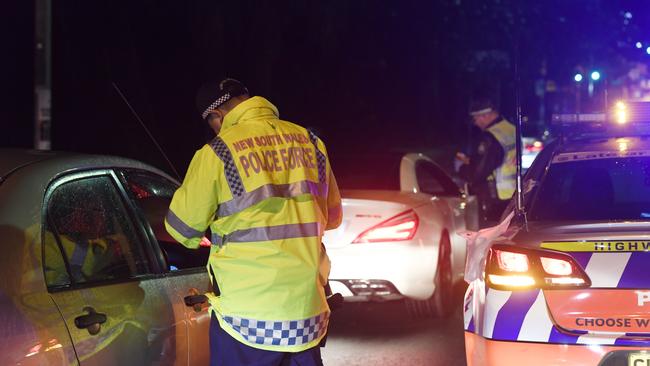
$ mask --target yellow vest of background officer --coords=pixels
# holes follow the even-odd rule
[[[496,182],[497,192],[499,200],[507,200],[511,198],[515,190],[516,182],[516,148],[515,127],[504,119],[486,129],[493,135],[502,147],[504,151],[504,159],[501,165],[494,171],[493,178]]]

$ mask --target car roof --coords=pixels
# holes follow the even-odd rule
[[[547,143],[526,173],[526,179],[532,179],[539,180],[545,173],[550,162],[560,155],[579,153],[615,153],[616,156],[650,156],[650,136],[638,136],[622,135],[617,137],[609,136],[584,136],[562,137],[553,140]]]
[[[57,155],[55,153],[50,151],[34,150],[8,149],[0,149],[0,177],[7,175],[12,171],[35,162],[49,159]]]
[[[52,172],[52,176],[64,171],[95,168],[109,168],[113,167],[132,168],[147,170],[163,175],[175,181],[164,172],[154,167],[136,160],[114,156],[64,152],[20,149],[0,149],[0,182],[15,172],[25,168],[39,167],[43,168],[47,166],[44,170]]]
[[[565,153],[595,151],[612,151],[631,150],[650,150],[650,136],[619,136],[613,137],[610,136],[606,137],[592,137],[569,139],[558,144],[555,153]]]

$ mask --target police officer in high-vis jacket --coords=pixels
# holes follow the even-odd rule
[[[226,79],[218,83],[206,84],[198,92],[197,105],[204,119],[218,136],[195,153],[181,186],[174,194],[165,223],[168,231],[178,241],[190,249],[199,247],[206,229],[210,229],[212,246],[207,268],[215,292],[208,295],[212,316],[210,331],[211,365],[322,365],[319,344],[326,334],[330,314],[324,289],[330,269],[330,262],[321,244],[324,230],[336,228],[341,223],[341,200],[324,143],[307,129],[280,119],[278,109],[263,97],[249,97],[248,90],[237,80]]]
[[[477,197],[479,202],[482,226],[496,222],[515,191],[516,179],[516,140],[515,126],[502,117],[490,99],[477,99],[471,104],[470,113],[476,126],[482,131],[477,144],[469,157],[461,153],[457,153],[456,157],[461,163],[459,171],[460,176],[468,182],[472,191]]]

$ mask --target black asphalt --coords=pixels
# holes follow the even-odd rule
[[[395,365],[444,365],[457,366],[466,365],[465,358],[462,315],[460,308],[447,318],[441,319],[417,319],[408,316],[401,302],[376,304],[362,304],[346,303],[342,309],[333,314],[330,325],[330,332],[326,346],[322,352],[325,366],[340,366],[370,365],[374,366]]]

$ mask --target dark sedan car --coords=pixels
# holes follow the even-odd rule
[[[178,183],[160,170],[136,161],[114,157],[15,150],[0,150],[0,340],[0,364],[43,365],[83,364],[88,365],[187,365],[208,364],[208,304],[185,305],[185,296],[201,294],[209,290],[209,282],[205,268],[209,248],[191,251],[172,241],[163,229],[163,217]]]

